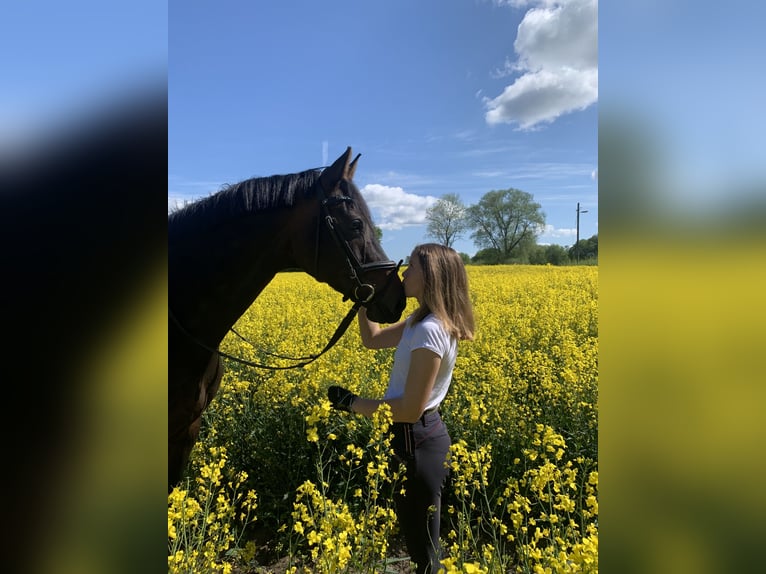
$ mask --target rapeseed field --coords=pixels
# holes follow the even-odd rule
[[[449,457],[450,477],[443,501],[442,535],[447,572],[520,573],[598,572],[598,271],[596,267],[468,266],[468,272],[477,325],[477,339],[460,343],[452,387],[441,409],[454,444]],[[279,572],[352,573],[394,571],[391,554],[399,540],[391,493],[407,487],[399,468],[392,468],[388,457],[390,412],[381,407],[373,420],[332,410],[325,397],[328,385],[339,384],[368,397],[384,393],[394,351],[364,349],[355,322],[337,345],[324,356],[302,369],[261,371],[228,361],[220,392],[206,413],[201,439],[196,446],[185,484],[168,497],[169,572],[270,572],[268,564],[281,564]],[[220,347],[224,352],[260,363],[291,364],[263,352],[299,357],[321,350],[351,305],[336,292],[303,273],[280,273],[234,326],[248,342],[230,332]],[[417,302],[410,300],[404,316],[413,311]]]

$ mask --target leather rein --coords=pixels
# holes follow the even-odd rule
[[[348,328],[361,307],[373,300],[377,293],[374,284],[361,282],[363,275],[367,272],[377,270],[391,270],[383,290],[387,289],[403,262],[383,261],[361,264],[353,252],[348,242],[341,234],[329,209],[342,203],[353,203],[353,199],[347,195],[332,197],[328,197],[319,179],[317,182],[320,213],[317,224],[315,256],[315,269],[318,269],[321,220],[325,223],[336,245],[344,252],[349,269],[351,279],[355,284],[352,296],[344,294],[343,301],[351,299],[354,304],[340,323],[324,348],[318,353],[300,357],[285,356],[270,352],[255,346],[232,327],[229,329],[238,337],[263,353],[279,359],[297,361],[295,364],[283,366],[267,365],[251,361],[225,353],[219,349],[208,346],[193,335],[181,324],[169,308],[169,317],[186,337],[202,348],[229,360],[251,367],[270,370],[284,370],[303,367],[316,360],[332,348],[340,339]]]

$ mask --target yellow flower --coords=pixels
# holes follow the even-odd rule
[[[307,538],[309,545],[316,545],[320,543],[321,542],[321,538],[317,533],[317,532],[313,530],[308,533]]]
[[[493,572],[511,572],[519,565],[515,557],[524,557],[524,572],[597,571],[598,521],[598,479],[596,453],[598,413],[598,267],[514,266],[467,266],[477,328],[475,341],[461,341],[450,392],[442,407],[455,443],[448,461],[454,500],[446,515],[450,555],[444,562],[446,572],[482,572],[492,564]],[[232,480],[236,488],[229,489],[229,469],[222,466],[228,455],[224,449],[203,444],[193,453],[198,462],[189,493],[168,500],[169,572],[222,571],[221,556],[246,542],[234,540],[235,517],[253,520],[257,511],[288,517],[280,527],[291,549],[296,537],[310,566],[292,568],[291,574],[371,571],[385,556],[386,542],[398,526],[387,493],[407,490],[399,468],[389,468],[391,421],[381,408],[374,418],[333,416],[324,392],[341,374],[348,387],[368,396],[383,396],[394,353],[364,349],[357,330],[351,329],[329,354],[302,370],[253,375],[228,364],[218,395],[207,410],[205,440],[215,445],[236,444],[241,436],[257,437],[244,458],[238,445],[237,460],[247,459],[251,473],[260,463],[295,464],[317,469],[316,476],[293,492],[269,492],[263,509],[245,504],[246,478]],[[237,323],[239,332],[277,352],[295,356],[321,348],[347,310],[335,291],[304,273],[279,273]],[[206,521],[211,521],[206,531],[220,537],[178,553],[172,547],[185,537],[184,524],[202,531]],[[221,350],[256,359],[256,353],[234,336],[225,337]],[[305,453],[305,440],[313,444],[307,461],[281,460],[285,452]],[[307,304],[328,311],[308,321],[305,312]],[[286,448],[278,449],[257,443],[265,437]],[[271,412],[286,416],[285,425],[276,424]],[[410,301],[404,317],[415,309],[415,301]],[[267,430],[243,425],[269,424]],[[277,506],[293,503],[292,512]],[[497,548],[481,543],[493,539]]]

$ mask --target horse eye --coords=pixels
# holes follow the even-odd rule
[[[363,230],[364,226],[364,224],[362,220],[358,219],[354,219],[351,224],[352,229],[356,232],[359,232]]]

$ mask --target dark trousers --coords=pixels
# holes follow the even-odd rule
[[[417,566],[416,573],[421,574],[435,574],[440,568],[441,549],[439,541],[441,501],[442,491],[448,472],[444,465],[452,441],[437,410],[423,415],[417,423],[394,423],[393,428],[394,461],[405,463],[407,470],[403,496],[398,489],[395,495],[396,511],[400,527],[405,539],[410,558]]]

